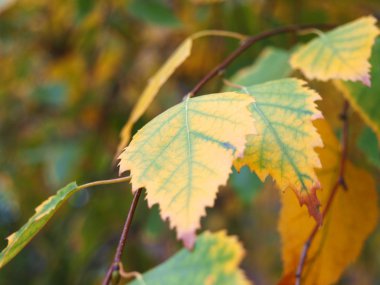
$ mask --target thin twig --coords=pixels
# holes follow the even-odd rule
[[[134,196],[130,207],[128,213],[123,229],[118,245],[113,261],[107,272],[106,276],[103,282],[103,285],[107,285],[110,283],[112,276],[114,272],[118,275],[120,269],[119,264],[121,261],[122,252],[123,252],[131,225],[134,213],[136,209],[139,198],[142,192],[142,188],[139,188],[134,194]]]
[[[344,190],[348,190],[347,185],[344,178],[345,172],[345,167],[347,159],[348,151],[348,134],[349,130],[348,111],[349,105],[348,101],[344,101],[343,109],[340,117],[343,122],[341,142],[341,151],[339,167],[339,172],[337,180],[332,188],[325,207],[322,213],[322,216],[325,217],[331,207],[333,201],[336,194],[341,186]],[[296,277],[295,284],[297,285],[301,285],[301,280],[303,271],[307,258],[308,252],[317,233],[320,225],[315,225],[303,247],[300,257],[296,272],[295,279]]]
[[[113,184],[125,182],[129,182],[131,179],[131,177],[129,176],[126,177],[123,177],[112,179],[96,181],[88,183],[78,186],[78,189],[82,189],[91,187],[95,186]]]
[[[308,24],[306,25],[293,25],[279,28],[267,31],[251,37],[247,38],[245,42],[234,51],[222,62],[209,72],[206,76],[202,78],[194,88],[188,93],[190,98],[191,97],[195,96],[198,91],[211,79],[219,74],[232,62],[246,50],[254,44],[264,39],[277,35],[287,33],[291,33],[298,32],[304,30],[310,30],[311,28],[325,30],[334,27],[333,25],[323,24]]]

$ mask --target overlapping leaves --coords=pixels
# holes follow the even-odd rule
[[[318,285],[335,284],[344,270],[356,259],[360,252],[364,242],[375,227],[378,221],[377,196],[375,182],[369,173],[347,161],[345,175],[348,191],[339,188],[322,226],[318,231],[309,249],[303,272],[302,284]],[[281,284],[286,285],[294,284],[296,270],[302,249],[315,224],[300,208],[296,200],[286,192],[283,197],[283,205],[280,216],[279,229],[282,239],[282,254],[284,265],[284,274]],[[318,120],[316,124],[325,144],[323,149],[318,150],[324,168],[317,173],[324,191],[319,191],[323,207],[325,207],[333,186],[338,178],[340,155],[339,144],[326,121]]]
[[[248,109],[248,105],[253,102],[253,98],[246,94],[228,92],[193,98],[187,98],[181,103],[171,108],[154,119],[141,129],[134,137],[130,144],[120,156],[120,172],[131,170],[133,191],[145,187],[147,191],[147,199],[150,206],[156,203],[160,205],[161,215],[163,219],[169,218],[170,225],[177,228],[177,236],[183,240],[186,246],[191,248],[195,240],[195,232],[199,225],[200,217],[205,214],[205,207],[213,205],[218,186],[226,183],[231,169],[232,161],[243,153],[247,135],[255,133],[255,129],[252,117]]]

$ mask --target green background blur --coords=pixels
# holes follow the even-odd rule
[[[343,23],[364,15],[380,16],[380,0],[362,1],[238,0],[232,1],[86,0],[24,0],[4,6],[7,1],[0,0],[0,249],[6,246],[5,238],[28,220],[37,205],[58,189],[74,179],[80,184],[90,181],[117,177],[117,170],[112,163],[118,142],[120,131],[148,79],[186,36],[203,29],[224,29],[252,35],[271,28],[296,23]],[[102,279],[114,253],[122,226],[131,201],[130,188],[126,185],[114,185],[86,190],[69,201],[26,249],[0,271],[0,284],[97,284]],[[281,275],[280,241],[276,226],[280,205],[279,192],[269,180],[264,186],[254,175],[244,171],[240,176],[234,175],[227,187],[221,189],[215,206],[202,221],[203,229],[215,230],[227,227],[229,233],[238,235],[247,250],[247,255],[243,263],[247,276],[258,284],[274,284]],[[166,223],[159,219],[157,206],[150,210],[142,199],[138,206],[125,253],[124,263],[127,271],[135,270],[143,272],[168,258],[181,246]],[[145,115],[135,127],[135,131],[156,115],[180,101],[196,82],[238,45],[235,39],[207,38],[196,41],[192,55],[164,87]],[[379,182],[380,157],[377,137],[354,115],[350,157],[355,163],[368,169]],[[359,261],[349,269],[340,284],[380,284],[380,228],[368,240]],[[262,49],[269,45],[290,49],[297,41],[296,36],[286,35],[260,42],[238,59],[226,72],[227,76],[242,67],[251,64]],[[337,118],[341,97],[325,96],[322,108],[333,127],[338,128]],[[219,91],[222,85],[220,78],[209,83],[201,93]]]

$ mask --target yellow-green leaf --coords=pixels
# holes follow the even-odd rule
[[[194,34],[184,40],[181,44],[173,53],[169,58],[156,73],[155,75],[151,77],[148,84],[143,91],[127,122],[123,128],[120,136],[121,140],[119,144],[117,153],[119,154],[122,150],[130,142],[132,127],[144,113],[159,91],[162,86],[182,63],[190,56],[193,44],[193,40],[207,36],[221,36],[238,38],[240,36],[235,33],[223,31],[206,30]]]
[[[228,92],[193,98],[187,98],[181,103],[171,108],[154,119],[141,129],[133,138],[130,144],[120,156],[120,173],[130,170],[132,177],[132,191],[142,187],[146,187],[148,204],[151,206],[157,202],[160,207],[162,219],[169,218],[171,227],[177,227],[177,236],[184,241],[186,247],[191,248],[195,240],[195,231],[199,227],[200,217],[205,214],[205,207],[213,205],[217,190],[219,185],[225,184],[231,171],[231,165],[233,160],[243,153],[247,135],[255,132],[254,123],[247,105],[253,102],[253,98],[246,94]]]
[[[215,285],[246,285],[251,284],[246,278],[242,270],[238,268],[244,254],[244,250],[235,236],[227,236],[225,231],[214,233],[205,232],[197,238],[196,244],[194,250],[190,251],[183,249],[168,260],[155,268],[142,275],[140,280],[136,280],[130,285],[139,285],[143,284],[148,285],[192,285],[196,284]]]
[[[8,244],[6,248],[0,253],[0,268],[2,267],[17,255],[30,241],[45,225],[64,202],[76,192],[80,189],[74,181],[63,188],[59,190],[56,194],[50,197],[37,207],[34,215],[30,218],[26,224],[19,229],[19,230],[8,237]]]
[[[372,46],[380,30],[376,26],[376,18],[371,16],[367,16],[341,26],[329,32],[325,33],[317,31],[318,37],[300,48],[292,56],[290,62],[293,68],[297,68],[301,70],[307,78],[312,79],[326,80],[333,79],[340,79],[354,81],[360,81],[367,85],[370,85],[370,78],[369,74],[370,66],[368,60],[370,56]]]
[[[371,73],[371,77],[374,79],[372,83],[371,87],[361,85],[356,83],[336,81],[335,83],[339,90],[341,90],[343,94],[353,107],[360,115],[367,124],[380,136],[380,110],[379,112],[380,103],[380,39],[377,39],[372,51],[372,55],[370,61],[372,66]]]
[[[242,166],[247,165],[263,180],[270,174],[281,189],[290,188],[298,195],[301,204],[306,204],[311,215],[315,217],[317,221],[321,223],[321,216],[318,209],[319,205],[315,192],[319,184],[314,169],[321,166],[317,153],[313,149],[323,144],[312,123],[313,119],[322,116],[315,106],[315,100],[320,98],[318,94],[304,86],[305,82],[294,79],[284,79],[242,88],[246,92],[255,98],[255,102],[249,107],[256,122],[255,125],[258,131],[258,135],[250,135],[243,157],[235,160],[235,167],[239,170]]]
[[[363,244],[378,222],[378,213],[376,185],[370,174],[347,161],[345,172],[345,178],[348,190],[339,189],[324,220],[323,225],[319,229],[309,249],[302,276],[302,285],[322,285],[335,284],[343,272],[360,254]],[[284,267],[282,285],[295,285],[295,273],[303,247],[316,223],[298,206],[297,200],[286,192],[283,197],[283,206],[280,215],[279,228],[282,240],[282,256]],[[316,120],[316,124],[326,146],[318,150],[323,168],[317,171],[323,190],[318,192],[322,203],[322,208],[325,207],[333,186],[337,182],[340,159],[340,149],[339,144],[328,124],[322,120]]]
[[[231,81],[236,84],[246,86],[263,83],[267,81],[285,78],[290,75],[291,69],[289,62],[290,54],[288,51],[272,47],[268,47],[262,51],[258,58],[252,65],[242,69],[237,72],[230,80]],[[234,88],[230,87],[226,87],[224,91],[230,91]]]

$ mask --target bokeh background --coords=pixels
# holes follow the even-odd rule
[[[376,0],[369,1],[271,0],[195,0],[191,1],[137,0],[76,0],[0,0],[0,249],[6,246],[5,238],[27,221],[38,204],[61,187],[74,180],[81,184],[89,181],[117,177],[117,171],[113,161],[121,129],[147,81],[183,39],[194,32],[206,29],[222,29],[252,35],[271,28],[296,23],[343,23],[364,15],[380,16],[380,2]],[[24,251],[0,271],[0,284],[98,284],[103,277],[113,255],[131,200],[129,185],[113,185],[83,191],[70,200]],[[280,207],[280,194],[269,179],[264,185],[255,176],[244,169],[242,174],[232,176],[227,187],[221,189],[214,207],[202,221],[203,229],[215,230],[227,228],[229,233],[238,235],[247,251],[243,264],[247,276],[258,284],[275,284],[281,274],[280,240],[277,231],[277,220]],[[168,258],[181,246],[166,223],[159,219],[157,206],[148,209],[145,201],[141,200],[136,213],[123,261],[127,270],[143,272]],[[180,101],[196,82],[238,45],[236,39],[204,38],[196,41],[192,55],[164,87],[145,115],[135,127],[135,131],[156,115]],[[356,115],[352,114],[350,157],[355,163],[368,169],[380,183],[380,153],[377,138]],[[380,230],[379,227],[367,242],[360,258],[345,274],[340,284],[380,284]],[[226,77],[245,65],[250,65],[265,46],[274,46],[289,49],[299,41],[293,34],[269,39],[255,45],[226,70]],[[332,126],[337,130],[339,125],[338,115],[342,99],[339,93],[330,94],[328,85],[312,82],[312,86],[325,94],[321,107]],[[218,77],[204,87],[202,93],[219,91],[223,84]]]

